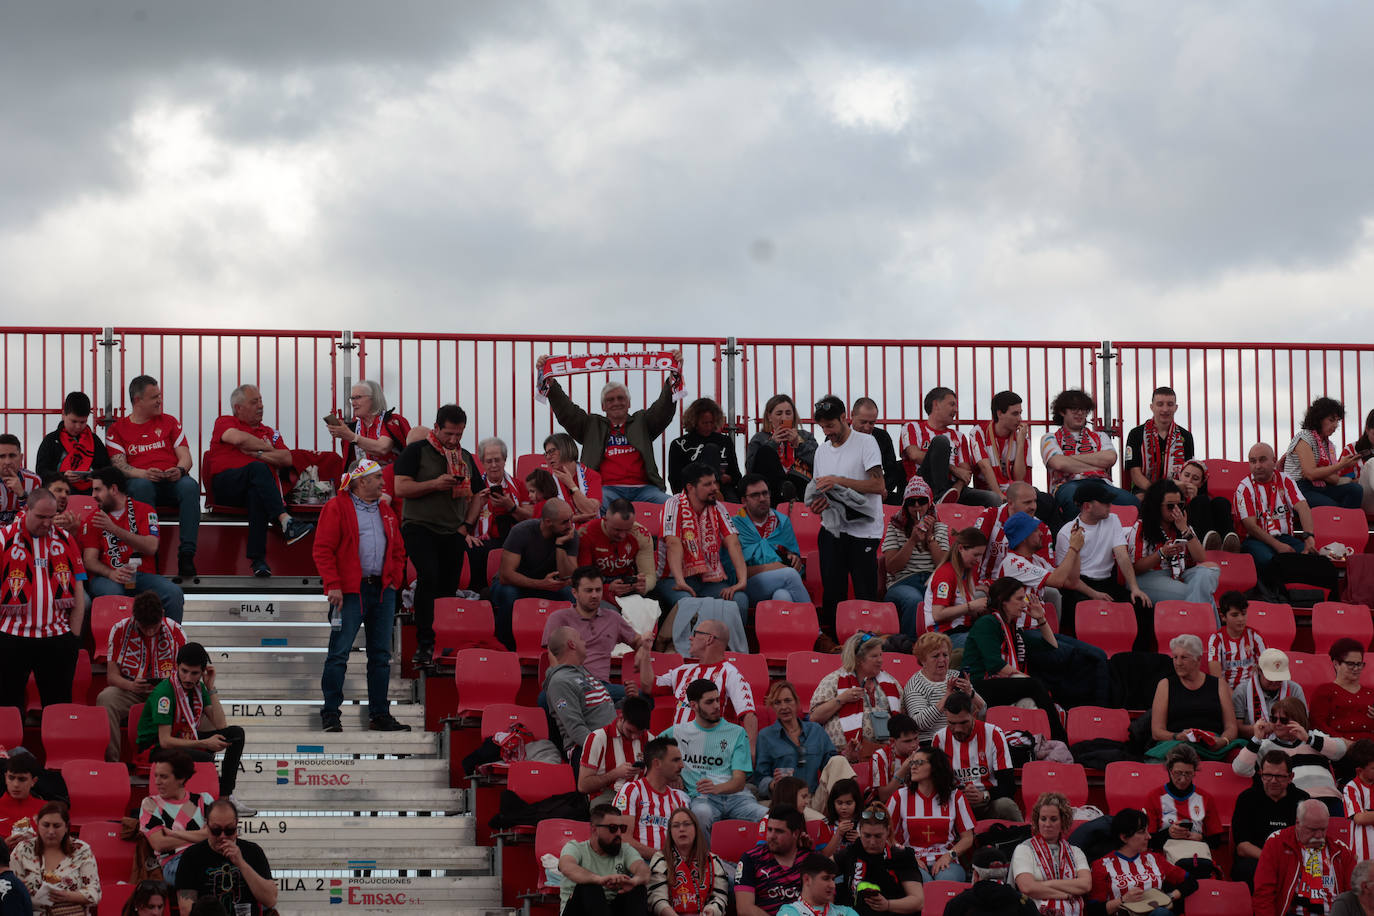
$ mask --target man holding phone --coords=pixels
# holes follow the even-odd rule
[[[539,518],[526,520],[513,526],[502,547],[500,570],[490,589],[496,623],[496,635],[509,649],[515,649],[512,622],[513,604],[521,598],[543,598],[573,603],[574,597],[569,582],[577,564],[579,539],[572,522],[572,509],[564,500],[555,498],[545,501]]]
[[[131,616],[118,621],[110,630],[108,646],[107,686],[98,695],[96,704],[106,709],[110,724],[110,740],[106,750],[106,761],[120,761],[121,738],[124,732],[123,720],[135,704],[146,702],[156,684],[175,672],[177,655],[187,639],[179,623],[166,618],[161,601],[154,592],[144,592],[134,599]]]

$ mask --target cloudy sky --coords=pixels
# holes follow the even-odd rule
[[[102,323],[480,331],[923,336],[1367,340],[1368,291],[1374,284],[1373,194],[1366,87],[1374,83],[1374,5],[1354,3],[1067,2],[998,0],[918,3],[720,2],[238,2],[2,2],[0,6],[0,291],[7,323]]]

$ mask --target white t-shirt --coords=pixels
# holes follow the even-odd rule
[[[1022,874],[1030,874],[1035,881],[1051,880],[1043,873],[1030,842],[1026,841],[1018,845],[1014,850],[1010,861],[1009,882],[1014,886],[1017,877]],[[1090,871],[1090,866],[1082,850],[1070,844],[1069,849],[1074,871]]]
[[[852,430],[842,446],[837,447],[827,440],[818,444],[814,461],[814,477],[837,476],[860,480],[867,479],[869,469],[882,467],[882,460],[876,441],[872,435]],[[868,502],[874,518],[871,522],[856,522],[845,532],[853,537],[879,539],[883,536],[884,523],[881,495],[875,493],[863,494]]]
[[[1074,520],[1083,528],[1084,542],[1080,555],[1080,576],[1095,579],[1104,579],[1112,576],[1115,565],[1113,551],[1116,546],[1127,547],[1127,534],[1118,516],[1113,512],[1104,520],[1095,524],[1084,523],[1081,518]],[[1074,524],[1073,520],[1061,527],[1056,540],[1056,566],[1062,565],[1066,556]]]

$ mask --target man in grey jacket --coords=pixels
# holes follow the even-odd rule
[[[546,676],[545,686],[547,707],[558,723],[565,755],[568,761],[578,757],[590,733],[611,723],[616,715],[615,706],[604,684],[582,665],[586,658],[586,648],[581,636],[574,628],[558,627],[549,635],[548,646],[555,663]]]

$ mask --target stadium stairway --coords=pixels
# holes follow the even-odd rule
[[[263,846],[281,888],[278,909],[284,914],[379,912],[482,914],[505,913],[491,848],[478,846],[466,790],[451,788],[448,736],[425,730],[420,683],[401,679],[395,663],[390,690],[395,717],[416,729],[408,734],[366,731],[365,654],[356,646],[348,669],[342,733],[326,735],[319,724],[319,681],[329,633],[324,597],[299,579],[274,578],[271,591],[254,590],[255,579],[201,579],[188,594],[184,625],[188,638],[207,646],[229,724],[243,726],[247,735],[236,795],[259,810],[256,816],[242,819],[243,837]]]

